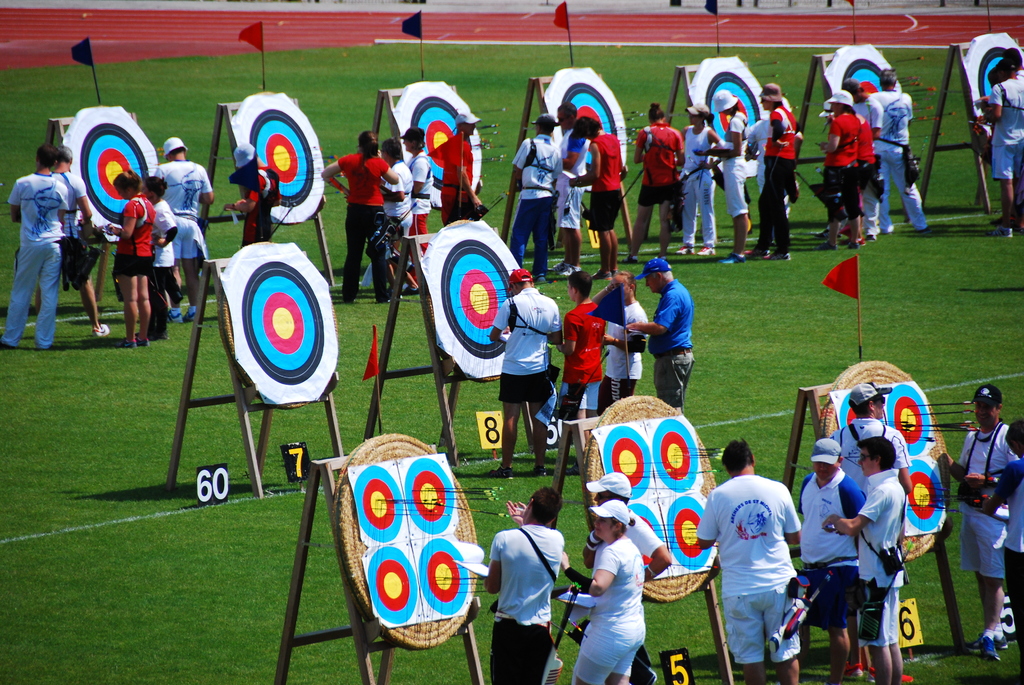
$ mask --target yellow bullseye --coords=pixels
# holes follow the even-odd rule
[[[288,171],[292,165],[292,159],[287,149],[283,146],[278,146],[274,149],[273,156],[274,164],[276,168],[282,171]]]
[[[383,493],[379,491],[371,493],[370,504],[370,509],[374,516],[379,518],[384,517],[387,513],[389,508],[389,504]]]
[[[432,510],[439,506],[440,502],[434,485],[427,483],[429,484],[424,484],[420,491],[420,501],[427,510]]]
[[[489,310],[490,298],[485,287],[481,284],[477,283],[472,286],[469,293],[470,303],[474,310],[479,314],[484,314]]]
[[[285,340],[291,338],[295,330],[295,323],[291,312],[284,308],[279,308],[274,311],[272,318],[272,323],[275,333],[281,338]]]
[[[900,414],[898,426],[902,428],[904,431],[911,432],[917,429],[918,424],[917,415],[911,408],[903,408]]]
[[[697,541],[697,526],[692,521],[688,520],[681,524],[681,537],[684,543],[688,545],[695,545]]]
[[[668,463],[674,470],[679,468],[683,465],[684,457],[682,448],[677,444],[671,444],[668,448],[667,453]]]
[[[620,452],[619,455],[619,470],[625,475],[630,476],[635,473],[638,467],[638,460],[636,455],[631,451],[627,449]]]
[[[434,580],[437,587],[441,590],[446,590],[450,588],[453,582],[453,575],[452,570],[447,564],[441,564],[436,567],[434,574]]]
[[[402,580],[397,573],[390,572],[385,575],[383,582],[383,589],[387,596],[392,599],[396,599],[400,597],[402,592],[403,586]]]
[[[912,493],[913,503],[921,506],[930,504],[931,499],[931,495],[928,487],[920,482],[914,485]]]
[[[124,171],[123,167],[116,161],[109,161],[104,168],[104,172],[107,178],[108,182],[112,185],[115,178]]]
[[[441,131],[436,131],[433,136],[433,142],[432,149],[436,149],[442,145],[449,140],[449,136],[445,132]]]

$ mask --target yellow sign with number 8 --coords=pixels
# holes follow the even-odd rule
[[[503,416],[501,411],[491,411],[489,412],[476,412],[481,448],[485,450],[500,449],[502,437],[502,432]]]

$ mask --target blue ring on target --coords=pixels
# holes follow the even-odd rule
[[[914,459],[910,461],[909,474],[912,486],[906,509],[906,520],[919,530],[921,534],[930,534],[937,533],[941,525],[945,508],[941,481],[937,470],[933,463],[924,459]],[[928,501],[925,506],[914,506],[911,502],[920,502],[920,487],[928,490]]]
[[[484,359],[494,359],[504,352],[504,342],[491,341],[489,335],[492,328],[490,324],[482,326],[472,321],[467,311],[474,306],[472,302],[463,302],[462,286],[467,275],[476,271],[481,272],[485,280],[481,283],[481,287],[490,287],[494,294],[494,301],[489,303],[484,320],[493,321],[498,309],[507,298],[508,276],[507,269],[499,256],[486,244],[477,240],[467,240],[457,244],[447,255],[442,268],[441,283],[447,291],[441,299],[443,313],[459,344],[475,356]]]
[[[292,207],[300,205],[309,197],[313,184],[313,161],[311,148],[305,136],[294,119],[279,110],[265,110],[254,120],[250,132],[250,142],[256,150],[259,157],[282,177],[282,170],[275,160],[275,156],[268,149],[271,137],[276,134],[284,137],[294,150],[295,156],[289,158],[297,167],[292,178],[290,168],[283,175],[292,179],[280,182],[281,206]]]
[[[404,489],[406,501],[406,510],[410,519],[420,530],[429,535],[440,535],[445,533],[451,525],[455,509],[455,485],[449,475],[434,459],[422,458],[412,462],[404,476]],[[435,488],[436,503],[433,507],[440,507],[440,511],[435,511],[427,504],[425,514],[420,508],[421,502],[418,488],[427,483]]]
[[[244,288],[242,300],[243,328],[245,339],[257,363],[272,380],[287,385],[297,385],[307,380],[317,371],[324,353],[325,325],[316,296],[303,275],[293,267],[282,262],[268,262],[254,270]],[[266,311],[271,298],[280,293],[294,303],[295,307],[287,310],[292,319],[293,331],[297,336],[300,325],[302,338],[296,350],[285,351],[271,342],[271,336],[265,322],[268,314],[275,323],[279,320]]]
[[[638,499],[646,493],[651,483],[651,462],[650,447],[646,439],[634,428],[626,424],[613,426],[605,437],[602,453],[602,462],[605,473],[616,472],[622,473],[629,479],[632,489],[631,499]],[[616,447],[636,447],[638,454],[633,449],[616,451]]]
[[[711,79],[705,94],[705,101],[711,109],[715,93],[721,90],[727,90],[738,99],[741,105],[740,109],[745,112],[747,119],[747,126],[751,126],[759,121],[761,116],[760,101],[741,78],[731,71],[721,71]],[[717,134],[724,139],[726,132],[722,125],[721,119],[716,112],[712,111],[713,117],[713,127]]]
[[[977,74],[979,94],[983,97],[991,95],[991,86],[989,82],[989,75],[996,65],[1002,58],[1004,48],[993,48],[986,52],[979,64],[978,75]]]
[[[561,104],[569,102],[576,106],[578,111],[586,107],[598,114],[604,133],[619,136],[624,132],[618,130],[610,107],[602,94],[591,85],[586,83],[576,82],[569,86],[563,95]]]
[[[382,620],[397,626],[408,624],[417,610],[419,590],[414,564],[406,552],[406,548],[382,547],[374,551],[367,567],[367,583],[372,604],[375,612]]]
[[[420,554],[418,561],[419,578],[422,595],[426,604],[447,618],[456,615],[465,604],[468,595],[471,591],[471,579],[468,571],[453,561],[464,561],[463,556],[456,546],[445,538],[436,538],[427,542]],[[447,561],[446,557],[450,557],[452,563],[443,563],[449,575],[445,579],[449,584],[445,586],[434,586],[438,578],[430,570],[435,557],[440,557],[439,564]]]
[[[665,531],[664,524],[659,514],[656,514],[651,508],[644,504],[635,502],[631,502],[626,505],[632,513],[647,522],[651,527],[656,535],[662,542],[666,542],[667,538]]]
[[[909,458],[924,456],[930,449],[930,442],[928,438],[932,437],[932,417],[923,395],[912,386],[904,383],[894,385],[892,392],[886,396],[885,414],[888,424],[898,430],[904,438],[907,444]],[[907,406],[913,409],[915,413],[920,419],[916,429],[907,429],[902,424],[899,414],[901,406]]]
[[[142,149],[130,134],[122,127],[111,123],[103,123],[91,129],[83,142],[80,154],[79,168],[83,170],[87,188],[87,195],[94,208],[109,222],[120,223],[122,213],[127,201],[111,193],[113,179],[109,177],[106,168],[101,168],[104,156],[118,155],[143,179],[149,176],[149,169]]]
[[[393,542],[402,530],[406,509],[401,489],[392,472],[379,465],[372,465],[362,471],[353,486],[353,494],[360,530],[369,538],[381,544]],[[372,518],[367,510],[367,504],[372,506],[373,502],[390,508],[381,511],[380,515]],[[374,497],[379,494],[379,498]]]
[[[872,83],[877,90],[881,91],[880,78],[881,68],[878,64],[871,60],[860,58],[852,61],[847,67],[844,73],[843,80],[853,78],[862,83],[866,81]]]
[[[428,154],[436,148],[431,129],[440,126],[447,127],[443,132],[450,137],[454,137],[456,129],[456,119],[458,112],[452,103],[438,96],[430,96],[422,99],[414,108],[411,118],[412,126],[419,127],[424,131],[425,139],[425,149]],[[433,173],[434,187],[440,190],[443,185],[443,168],[433,158],[429,158]]]
[[[659,477],[671,491],[682,493],[694,488],[700,468],[700,454],[696,436],[691,433],[683,422],[677,419],[671,418],[660,421],[654,433],[652,443],[653,463]],[[670,459],[675,455],[663,453],[666,447],[665,442],[666,438],[679,447],[686,447],[686,453],[680,453],[680,457],[688,462],[670,469],[665,460]],[[686,466],[685,473],[679,469],[682,465]]]
[[[665,525],[667,543],[676,563],[690,573],[696,572],[705,568],[710,564],[710,559],[713,552],[713,547],[701,551],[696,545],[697,527],[704,514],[704,507],[695,497],[688,495],[682,495],[675,500],[670,507],[666,516]],[[680,540],[676,533],[676,522],[683,516],[686,524],[686,533],[692,537],[692,542],[685,540]]]

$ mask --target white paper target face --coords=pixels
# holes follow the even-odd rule
[[[158,165],[157,151],[133,118],[122,107],[93,107],[79,111],[65,133],[63,143],[71,149],[74,159],[71,170],[82,178],[86,185],[88,199],[93,209],[93,223],[98,227],[121,223],[121,214],[126,203],[114,188],[113,181],[122,171],[133,170],[142,178],[148,177]]]
[[[627,143],[625,120],[620,106],[613,92],[592,68],[572,68],[558,70],[545,90],[544,101],[547,112],[554,115],[561,104],[570,102],[577,107],[577,117],[589,117],[600,121],[605,133],[616,135],[619,139],[623,163],[627,161],[626,147]],[[553,137],[554,143],[560,143],[562,135],[561,128],[556,126]]]
[[[338,351],[337,334],[330,292],[323,277],[296,244],[260,243],[244,247],[232,257],[221,277],[233,325],[235,359],[253,382],[265,401],[271,404],[286,404],[316,401],[322,396],[336,368]]]
[[[281,204],[271,210],[271,217],[279,223],[294,224],[303,222],[315,216],[324,192],[324,182],[320,175],[324,168],[322,154],[317,136],[308,119],[287,95],[279,93],[253,95],[246,98],[232,118],[231,125],[237,143],[247,142],[253,145],[258,155],[280,178]]]
[[[421,128],[425,135],[425,148],[428,154],[457,134],[455,120],[458,115],[472,113],[469,106],[446,82],[418,82],[405,86],[393,112],[401,136],[411,127]],[[431,190],[432,207],[441,207],[440,192],[442,186],[443,168],[431,159],[433,174],[433,184]],[[470,138],[473,157],[473,179],[480,179],[482,171],[482,157],[480,136],[476,131]],[[411,161],[411,155],[405,151],[406,162]]]
[[[706,104],[714,116],[713,127],[720,137],[724,138],[728,124],[727,118],[713,107],[713,96],[720,91],[727,91],[739,100],[739,110],[746,115],[748,126],[758,121],[762,114],[760,99],[761,85],[744,62],[737,57],[713,58],[703,60],[692,77],[689,92],[690,99],[693,104]]]
[[[834,54],[832,60],[825,70],[825,78],[832,93],[842,90],[843,81],[853,77],[862,83],[870,83],[877,92],[881,90],[880,81],[881,70],[892,68],[882,54],[871,45],[858,45],[839,48]],[[902,87],[897,80],[896,91],[901,93]]]
[[[975,101],[990,94],[989,74],[1002,57],[1002,53],[1005,49],[1019,47],[1012,37],[1005,33],[981,35],[972,40],[964,61],[966,71],[971,90],[971,100]],[[975,114],[980,116],[982,113],[979,107],[975,107]]]

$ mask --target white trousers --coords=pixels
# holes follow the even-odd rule
[[[715,183],[710,170],[703,169],[692,173],[686,180],[684,184],[684,191],[685,197],[682,222],[683,230],[683,244],[690,246],[695,245],[696,223],[697,212],[699,207],[702,223],[702,233],[705,247],[715,247],[716,237],[714,199]]]
[[[915,184],[908,189],[906,185],[902,149],[881,144],[877,153],[881,160],[881,170],[885,183],[885,190],[880,202],[878,217],[879,230],[883,233],[890,233],[894,229],[890,216],[890,203],[891,191],[894,187],[898,190],[910,222],[915,230],[922,230],[927,227],[920,194]]]
[[[17,346],[21,340],[27,321],[30,303],[38,280],[41,293],[41,308],[37,318],[35,334],[35,344],[38,349],[47,349],[52,346],[55,334],[55,323],[58,300],[61,265],[61,255],[59,242],[24,243],[17,253],[15,260],[15,270],[5,331],[0,341],[7,345]]]

